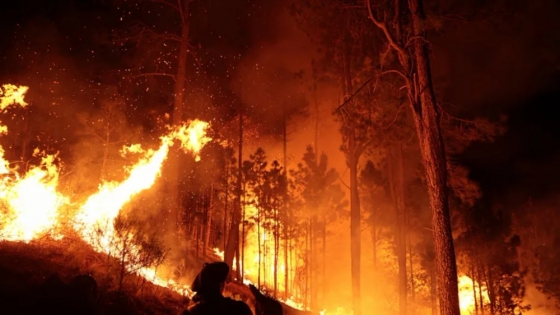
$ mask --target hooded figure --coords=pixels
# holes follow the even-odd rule
[[[252,315],[250,308],[243,302],[224,297],[222,293],[230,270],[228,265],[223,262],[204,263],[202,269],[195,278],[190,288],[196,293],[192,299],[195,304],[191,306],[180,314],[185,315]]]

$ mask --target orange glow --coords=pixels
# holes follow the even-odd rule
[[[56,191],[58,183],[58,169],[54,163],[56,156],[52,155],[46,155],[37,149],[33,152],[35,156],[42,156],[41,165],[33,167],[24,175],[9,167],[9,162],[4,159],[4,150],[0,145],[0,200],[5,212],[0,221],[0,239],[9,240],[29,241],[53,230],[58,220],[58,208],[69,200]],[[9,106],[13,105],[26,106],[27,104],[23,99],[29,87],[6,84],[0,88],[0,110],[4,111]],[[4,126],[0,126],[0,132],[6,134],[8,129]]]
[[[178,141],[182,149],[194,154],[196,161],[200,160],[199,153],[203,146],[211,140],[206,134],[206,130],[210,125],[206,122],[195,120],[190,123],[169,129],[169,133],[160,138],[161,142],[157,150],[144,150],[139,143],[123,147],[121,154],[141,154],[138,162],[127,170],[128,176],[121,182],[103,182],[99,187],[98,192],[90,196],[71,220],[73,227],[85,241],[92,245],[95,250],[114,256],[117,249],[114,222],[123,206],[139,193],[153,186],[156,180],[160,176],[163,163],[166,159],[170,148]],[[0,145],[0,202],[4,212],[0,221],[0,240],[21,241],[28,242],[46,234],[56,238],[62,236],[55,233],[58,226],[63,223],[58,209],[65,204],[70,204],[69,198],[57,192],[59,169],[55,163],[57,155],[47,155],[36,149],[33,156],[42,157],[40,165],[31,167],[24,175],[10,167],[9,162],[4,159],[4,150]],[[28,87],[6,84],[0,90],[0,111],[12,105],[26,106],[24,99]],[[133,270],[155,284],[169,288],[183,294],[190,295],[190,287],[157,276],[155,270],[129,265],[129,269]],[[7,134],[7,128],[0,125],[0,134]],[[134,246],[132,253],[137,253],[142,249]],[[94,235],[98,236],[95,240]]]
[[[266,228],[264,222],[260,222],[260,228],[256,225],[245,229],[244,260],[240,264],[244,273],[243,278],[243,283],[257,285],[259,278],[259,267],[260,271],[261,285],[270,290],[274,288],[274,274],[276,271],[274,265],[274,247],[273,232],[270,228]],[[286,271],[284,257],[284,243],[282,240],[279,247],[278,260],[278,272],[277,276],[278,286],[278,295],[277,299],[287,305],[300,310],[309,310],[309,306],[305,305],[304,299],[297,294],[298,290],[290,290],[288,299],[282,298],[285,287],[285,273]],[[325,309],[320,312],[321,315],[352,315],[353,311],[340,307],[336,309]],[[289,262],[291,269],[303,265],[303,261],[291,252],[289,252]],[[247,204],[244,209],[246,218],[257,216],[258,210],[253,204]],[[214,253],[223,260],[224,252],[214,247]],[[233,268],[238,265],[234,256]],[[298,248],[292,248],[290,251],[296,252]],[[260,257],[259,254],[259,237],[260,239]]]
[[[465,315],[469,315],[475,313],[475,306],[478,302],[480,292],[482,292],[482,297],[484,305],[490,302],[487,290],[485,286],[480,287],[478,283],[474,282],[474,284],[477,293],[475,297],[474,293],[473,288],[473,280],[465,275],[461,275],[458,280],[459,296],[461,314]],[[474,301],[476,297],[477,302]],[[480,307],[480,305],[477,306]]]
[[[25,95],[29,88],[26,86],[18,86],[10,84],[4,84],[0,89],[0,110],[4,110],[7,107],[13,104],[17,104],[23,107],[28,105],[24,100]]]
[[[208,123],[196,120],[189,125],[184,125],[171,130],[168,135],[161,137],[161,145],[156,151],[143,149],[137,144],[123,148],[121,154],[136,153],[144,155],[139,162],[129,169],[129,176],[122,182],[104,182],[100,187],[98,192],[88,198],[84,205],[82,205],[74,219],[74,228],[78,231],[82,238],[97,250],[115,257],[119,251],[117,244],[123,243],[115,232],[114,223],[123,206],[139,193],[153,186],[156,180],[160,176],[163,163],[166,159],[170,148],[174,144],[174,140],[179,140],[183,149],[191,151],[198,157],[199,150],[210,140],[205,134]],[[191,294],[188,286],[178,284],[168,280],[157,277],[155,270],[131,265],[129,267],[156,284],[171,288],[183,294]],[[133,252],[138,252],[142,249],[134,247]]]
[[[97,192],[89,196],[83,204],[73,204],[69,197],[65,196],[58,191],[60,166],[57,155],[49,155],[36,149],[35,156],[41,158],[41,163],[24,172],[10,167],[10,163],[4,159],[4,150],[0,145],[0,210],[2,214],[0,218],[0,240],[21,241],[27,242],[45,235],[60,237],[58,229],[60,225],[69,223],[78,234],[97,251],[113,256],[119,252],[118,244],[120,240],[115,230],[114,222],[125,205],[141,192],[150,189],[161,175],[162,166],[167,158],[171,147],[177,145],[194,156],[196,161],[200,161],[200,151],[212,139],[206,135],[209,123],[198,120],[194,120],[188,124],[172,127],[161,137],[157,148],[148,149],[139,144],[124,146],[121,151],[121,155],[136,158],[136,162],[126,168],[126,176],[120,181],[107,181],[100,183]],[[270,222],[261,222],[245,229],[244,257],[240,264],[244,273],[242,282],[257,284],[260,276],[260,285],[270,289],[274,288],[274,278],[276,274],[278,286],[278,296],[282,297],[286,287],[285,279],[286,269],[284,240],[280,243],[278,253],[278,271],[274,265],[274,232],[270,227]],[[157,285],[169,288],[185,295],[192,295],[189,286],[158,276],[155,269],[135,267],[134,262],[127,262],[130,269]],[[24,98],[28,88],[23,86],[3,85],[0,89],[0,112],[13,105],[26,106]],[[465,315],[474,310],[474,299],[471,279],[466,276],[459,277],[461,312]],[[288,250],[288,263],[290,277],[294,277],[296,268],[306,268],[302,256],[305,248],[295,239]],[[298,309],[310,309],[305,303],[301,289],[290,285],[288,299],[279,301]],[[321,315],[352,315],[351,309],[339,308],[321,310]],[[248,204],[244,208],[245,218],[256,217],[259,211],[254,205]],[[60,215],[61,206],[70,205],[76,212],[69,219]],[[482,287],[483,298],[486,304],[488,300],[486,288]],[[143,249],[134,245],[131,252],[138,253]],[[0,125],[0,134],[7,134],[7,128]],[[223,252],[215,249],[216,254],[223,258]],[[237,266],[234,260],[233,267]]]

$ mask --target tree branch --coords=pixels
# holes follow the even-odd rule
[[[394,37],[390,32],[387,27],[385,23],[380,21],[374,17],[373,12],[371,6],[371,0],[366,0],[369,17],[376,26],[381,30],[382,30],[388,41],[391,46],[394,49],[402,56],[406,56],[407,55],[405,51],[404,52],[404,48],[399,45]]]
[[[398,70],[385,70],[387,71],[383,71],[380,75],[384,75],[392,73],[396,74],[405,80],[406,84],[407,83],[409,82],[409,78],[402,72]]]
[[[177,9],[179,12],[181,18],[181,22],[184,23],[186,23],[186,17],[184,15],[184,9],[182,5],[182,1],[181,0],[177,0]],[[187,5],[188,7],[188,2]]]
[[[349,189],[350,189],[350,186],[345,183],[340,176],[341,175],[336,176],[338,177],[338,179],[342,184],[344,186]],[[346,173],[346,172],[347,171],[343,172]]]
[[[180,7],[174,4],[169,1],[165,0],[151,0],[152,2],[157,3],[161,3],[166,5],[178,11],[179,12],[181,12]]]
[[[162,76],[171,77],[175,82],[176,80],[176,78],[174,74],[165,73],[157,72],[153,72],[149,73],[146,73],[132,74],[128,76],[135,78],[139,77],[154,76]]]
[[[138,42],[140,38],[145,37],[150,37],[150,34],[153,38],[157,38],[162,40],[177,41],[177,42],[181,41],[180,37],[174,34],[164,34],[158,33],[150,29],[144,29],[131,36],[118,38],[113,40],[113,42],[117,43],[134,41]]]
[[[375,85],[376,86],[379,79],[379,75],[374,75],[367,80],[352,94],[340,105],[334,110],[335,113],[339,111],[347,104],[351,101],[352,101],[353,97],[369,84],[373,79],[377,78]]]

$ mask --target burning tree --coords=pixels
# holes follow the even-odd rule
[[[119,215],[113,222],[107,224],[113,224],[115,232],[107,237],[104,232],[109,229],[103,225],[98,225],[92,238],[96,245],[100,247],[105,246],[109,246],[108,259],[108,269],[116,269],[108,274],[115,274],[117,279],[117,290],[122,290],[127,276],[141,272],[144,269],[152,269],[156,270],[164,261],[168,250],[164,246],[162,242],[162,235],[155,230],[151,230],[146,223],[134,218],[128,218],[123,215]],[[111,257],[115,257],[118,262],[115,266],[112,261]],[[103,243],[108,241],[108,245]]]
[[[327,237],[329,225],[343,215],[343,209],[347,206],[347,202],[344,198],[344,193],[337,182],[339,177],[337,171],[329,166],[327,155],[323,153],[318,157],[312,146],[308,145],[300,163],[297,164],[297,168],[291,172],[294,189],[293,193],[297,194],[297,198],[301,198],[301,219],[307,221],[302,234],[305,235],[305,261],[308,266],[306,287],[312,292],[306,293],[310,298],[312,308],[318,306],[318,296],[321,292],[324,298],[325,292],[316,289],[317,285],[324,288],[326,274],[325,269],[326,263]]]

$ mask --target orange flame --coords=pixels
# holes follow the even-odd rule
[[[41,166],[32,168],[23,178],[17,178],[14,180],[5,179],[0,187],[0,199],[8,205],[10,210],[4,221],[5,226],[2,230],[2,238],[8,240],[21,240],[27,242],[49,231],[57,224],[58,218],[58,210],[61,205],[68,202],[68,199],[57,192],[56,189],[58,182],[58,169],[53,163],[55,156],[51,155],[47,155],[42,160]]]
[[[23,107],[28,105],[24,100],[25,95],[29,88],[26,86],[18,86],[10,84],[4,84],[0,89],[0,110],[3,110],[7,107],[13,104],[17,104]]]
[[[208,123],[196,120],[187,125],[183,125],[170,131],[168,135],[161,137],[161,145],[156,151],[143,149],[138,144],[122,148],[121,153],[125,154],[130,152],[144,154],[144,156],[137,164],[130,168],[128,177],[123,182],[106,182],[101,185],[97,193],[89,197],[74,219],[74,227],[80,234],[82,238],[96,249],[109,255],[114,256],[118,250],[114,245],[120,241],[115,242],[116,235],[113,223],[119,214],[121,208],[140,192],[152,187],[156,179],[160,176],[163,163],[166,159],[170,148],[174,144],[174,140],[179,140],[183,149],[193,152],[197,160],[200,149],[212,138],[206,137],[205,131],[208,127]],[[149,280],[161,286],[170,287],[179,292],[186,294],[190,293],[188,286],[182,286],[171,281],[157,277],[155,270],[148,268],[134,268],[137,266],[129,266]],[[136,251],[142,250],[136,247]]]
[[[50,231],[56,224],[58,220],[58,208],[69,200],[56,191],[58,183],[58,171],[57,166],[53,164],[56,156],[42,154],[37,148],[34,152],[35,156],[43,155],[41,164],[31,168],[23,177],[14,169],[10,169],[8,161],[4,159],[4,150],[0,145],[0,201],[3,205],[5,213],[0,223],[0,239],[11,240],[18,240],[27,242]],[[4,111],[9,105],[19,105],[23,107],[27,105],[23,98],[29,87],[7,84],[0,87],[0,111]],[[4,126],[0,126],[0,133],[6,134],[8,129]]]
[[[89,197],[79,209],[72,221],[74,228],[84,240],[93,246],[95,250],[113,255],[116,249],[114,222],[123,206],[139,193],[152,187],[161,172],[161,168],[168,155],[169,149],[177,140],[180,144],[181,148],[194,154],[196,161],[200,160],[199,153],[203,146],[211,140],[206,134],[209,123],[197,120],[170,129],[169,133],[161,138],[161,146],[156,150],[145,150],[137,143],[122,149],[121,154],[134,153],[143,155],[138,163],[128,169],[128,177],[122,182],[105,182],[101,184],[97,193]],[[0,239],[15,241],[30,241],[53,230],[61,220],[58,210],[62,204],[69,204],[69,199],[57,192],[59,169],[54,163],[57,155],[46,155],[37,149],[34,153],[35,156],[43,156],[40,165],[32,167],[24,176],[9,167],[9,162],[4,159],[4,150],[0,145],[0,204],[3,214],[0,220]],[[27,106],[24,97],[29,87],[6,84],[0,88],[0,111],[4,111],[9,105]],[[154,269],[130,265],[129,269],[141,275],[155,284],[169,288],[184,294],[190,294],[190,289],[186,286],[157,276]],[[102,237],[93,241],[92,236],[101,229]],[[8,129],[0,124],[0,134],[6,134]],[[142,249],[134,246],[131,253],[136,254]]]
[[[483,303],[486,304],[490,302],[487,290],[485,286],[481,286],[474,280],[474,290],[473,287],[473,280],[465,275],[461,275],[458,280],[460,308],[461,314],[465,315],[469,315],[475,312],[476,299],[478,295],[482,293]],[[473,293],[475,288],[477,292],[477,296]]]

